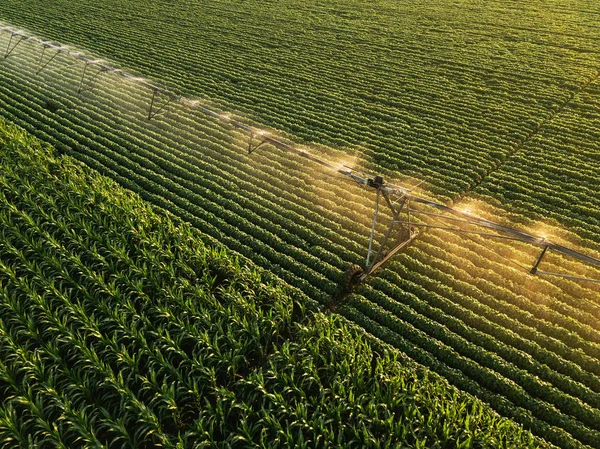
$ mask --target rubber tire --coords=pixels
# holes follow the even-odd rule
[[[357,280],[359,276],[364,272],[363,268],[359,265],[353,263],[346,271],[344,275],[343,284],[343,289],[346,291],[350,291],[357,284]]]

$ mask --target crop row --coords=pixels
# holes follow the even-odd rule
[[[194,16],[194,20],[206,23],[206,27],[191,24],[187,9],[172,9],[170,13],[180,18],[184,31],[162,23],[154,8],[144,9],[148,19],[122,27],[119,21],[108,21],[98,6],[81,0],[74,14],[87,13],[65,27],[51,25],[55,9],[47,8],[43,19],[11,4],[4,6],[5,13],[57,40],[76,42],[167,82],[187,93],[217,98],[252,115],[259,121],[307,139],[335,145],[363,145],[369,156],[386,168],[422,176],[443,185],[440,194],[455,194],[478,180],[508,154],[558,105],[562,104],[591,71],[592,63],[567,48],[552,47],[557,62],[544,57],[548,50],[544,45],[532,46],[514,40],[511,51],[528,52],[525,62],[509,57],[510,51],[498,56],[486,49],[492,39],[479,42],[480,35],[470,35],[470,26],[461,20],[456,25],[458,34],[427,33],[427,39],[415,39],[408,30],[416,31],[412,22],[387,22],[388,15],[375,16],[363,21],[335,21],[335,39],[330,29],[311,23],[312,14],[303,16],[286,7],[271,10],[267,20],[275,20],[266,28],[264,13],[258,22],[255,7],[248,4],[243,13],[226,5],[212,6]],[[373,28],[386,28],[386,34],[401,33],[393,47],[388,40],[373,40]],[[344,49],[344,58],[335,57],[335,66],[327,50],[335,41]],[[89,28],[97,30],[104,39],[88,39]],[[127,4],[111,13],[126,16]],[[525,40],[527,32],[512,30]],[[307,26],[296,27],[302,20],[309,20]],[[414,10],[400,16],[406,18],[418,12]],[[332,14],[321,11],[327,19],[334,19]],[[368,14],[363,8],[358,8],[361,16]],[[239,27],[231,27],[232,20],[238,21]],[[301,48],[289,42],[303,42]],[[365,51],[364,45],[372,46],[372,51]]]
[[[498,435],[495,420],[478,411],[478,406],[453,393],[447,394],[441,382],[425,375],[416,374],[411,361],[393,354],[382,348],[374,349],[363,336],[356,332],[348,322],[331,315],[327,317],[319,316],[310,326],[300,330],[297,341],[286,344],[270,358],[268,366],[241,381],[234,397],[246,404],[241,413],[229,406],[233,398],[223,395],[223,411],[226,418],[220,423],[219,430],[223,434],[243,437],[243,441],[253,441],[268,447],[326,447],[330,445],[342,445],[346,447],[395,447],[401,443],[427,447],[466,444],[467,439],[476,444],[511,444],[514,438],[518,447],[526,447],[535,442],[527,440],[527,436],[513,427]],[[470,415],[469,430],[463,433],[459,426],[464,415]]]
[[[422,287],[428,289],[431,293],[426,295],[416,290],[416,286],[406,285],[405,291],[410,291],[426,301],[428,312],[422,312],[461,335],[471,332],[482,333],[469,339],[510,361],[516,366],[524,368],[546,380],[564,389],[575,379],[584,384],[589,383],[591,389],[599,391],[598,379],[590,374],[597,374],[598,368],[596,358],[579,354],[569,354],[578,364],[566,360],[567,351],[561,350],[564,346],[556,345],[557,340],[546,342],[545,337],[534,328],[524,326],[512,327],[510,321],[483,304],[476,304],[474,299],[456,291],[449,293],[449,287],[457,286],[448,281],[448,288],[439,281],[430,280],[428,284],[424,279],[429,274],[426,266],[417,276],[414,269],[418,262],[412,261],[401,267],[400,263],[395,264],[397,274],[415,283],[420,280]],[[582,388],[578,394],[584,401],[593,401],[594,394],[587,388]],[[403,286],[394,275],[386,276],[391,285]],[[544,364],[533,367],[531,356],[539,361],[543,360]],[[507,347],[492,349],[494,344],[506,343]],[[555,352],[542,350],[543,346],[550,346]],[[560,372],[568,373],[568,378],[559,375]],[[381,290],[389,290],[391,286],[380,287]],[[581,385],[572,384],[576,389],[580,389]],[[444,311],[444,316],[437,316],[440,312]],[[410,305],[412,301],[401,301]],[[503,327],[501,322],[510,327]],[[505,352],[509,346],[511,351]],[[564,357],[557,357],[560,353]],[[532,343],[531,338],[537,343]],[[413,308],[418,309],[421,305]]]
[[[581,236],[596,243],[600,241],[600,192],[597,181],[597,174],[599,166],[597,136],[597,106],[594,101],[600,91],[597,78],[554,118],[553,122],[544,128],[534,141],[524,147],[500,172],[496,173],[476,190],[480,195],[509,200],[517,204],[515,208],[526,214],[535,214],[547,216],[576,229]]]
[[[504,394],[495,392],[486,385],[481,385],[466,374],[462,366],[456,367],[456,355],[452,353],[451,348],[446,348],[448,356],[444,358],[438,353],[428,351],[429,347],[437,347],[436,343],[431,341],[426,335],[415,330],[409,325],[404,325],[401,321],[391,320],[391,327],[380,319],[387,313],[373,304],[367,304],[363,307],[358,307],[357,300],[344,306],[343,313],[350,319],[367,329],[375,336],[397,348],[414,360],[428,367],[433,371],[442,376],[462,390],[474,395],[487,403],[504,416],[509,417],[548,441],[562,448],[581,447],[581,444],[573,440],[572,436],[559,427],[550,425],[542,418],[535,417],[531,411],[515,406]],[[493,386],[493,381],[498,378],[489,378],[481,381],[494,379],[489,383]],[[397,326],[403,326],[402,331],[398,332]],[[358,299],[362,304],[367,300]]]
[[[495,251],[494,246],[485,246],[486,241],[478,242],[467,239],[458,239],[448,233],[444,236],[431,233],[423,236],[424,243],[421,249],[431,256],[430,267],[444,267],[441,271],[447,274],[453,269],[456,278],[465,279],[465,285],[457,290],[472,297],[475,288],[493,297],[496,310],[508,309],[513,317],[520,316],[519,322],[532,324],[531,318],[526,318],[526,314],[535,318],[537,328],[544,329],[545,336],[556,338],[571,346],[582,347],[580,342],[576,343],[564,330],[568,330],[586,340],[598,343],[597,325],[600,308],[589,300],[582,305],[581,298],[594,296],[593,284],[580,283],[568,286],[571,290],[568,295],[564,295],[565,286],[558,286],[548,283],[542,287],[532,281],[525,270],[508,263],[503,267],[499,267],[496,259],[500,259],[503,253]],[[560,271],[568,271],[576,268],[569,266],[569,260],[560,260],[555,267],[550,264],[543,267]],[[517,293],[500,286],[508,279],[519,282],[520,288]],[[482,279],[476,279],[483,273],[487,275]],[[440,265],[438,260],[445,260],[448,262]],[[536,260],[534,255],[530,260]]]
[[[488,367],[505,377],[512,380],[535,397],[555,404],[557,408],[577,417],[592,428],[598,428],[598,396],[588,389],[564,376],[557,375],[537,363],[528,363],[526,354],[518,349],[526,344],[519,340],[512,348],[495,339],[499,329],[489,335],[470,327],[469,321],[459,309],[454,311],[455,316],[449,316],[444,312],[448,309],[448,305],[439,294],[400,279],[400,274],[406,277],[406,272],[398,271],[398,276],[394,276],[389,283],[377,278],[372,286],[387,296],[365,295],[369,299],[396,316],[398,321],[409,322],[446,345],[452,347],[454,351],[483,366]],[[561,392],[570,390],[581,397],[575,398]],[[592,407],[582,406],[582,401],[589,403]],[[478,328],[486,328],[481,322]]]
[[[38,160],[12,153],[4,162],[0,183],[2,232],[0,273],[2,361],[0,386],[9,411],[13,410],[34,443],[47,438],[55,444],[65,446],[121,440],[135,448],[146,442],[172,447],[179,431],[189,425],[213,390],[227,386],[262,362],[291,324],[292,305],[282,291],[263,283],[259,275],[234,264],[221,253],[196,246],[184,247],[194,239],[179,234],[147,210],[137,208],[137,220],[122,221],[106,199],[114,192],[98,190],[91,196],[86,178],[72,176],[67,183],[60,179],[60,166],[39,166]],[[165,243],[169,240],[186,257],[176,257]]]
[[[504,278],[516,274],[508,270],[492,275],[494,268],[489,259],[484,263],[478,264],[479,260],[475,258],[465,270],[456,269],[457,265],[466,263],[464,260],[454,254],[459,252],[457,247],[454,251],[441,252],[439,239],[430,235],[423,237],[434,244],[423,244],[421,248],[432,256],[428,264],[419,266],[421,274],[428,275],[433,281],[437,273],[442,272],[447,278],[452,276],[453,280],[444,279],[444,285],[450,282],[455,292],[468,297],[477,297],[477,301],[471,301],[470,310],[498,322],[501,327],[520,331],[535,330],[535,333],[540,332],[539,342],[553,348],[553,352],[562,353],[566,347],[582,351],[594,360],[597,356],[598,335],[596,330],[597,320],[594,314],[581,313],[577,314],[557,300],[555,304],[550,302],[545,304],[532,304],[532,301],[544,301],[553,293],[520,296],[498,286]],[[518,321],[520,325],[515,327],[514,322],[505,320],[500,313]],[[481,273],[488,273],[488,279],[473,279]],[[570,355],[583,361],[581,353]],[[526,283],[526,274],[522,274],[523,282]],[[455,299],[462,303],[458,294]],[[412,263],[405,257],[405,263]],[[527,338],[532,338],[530,333]]]

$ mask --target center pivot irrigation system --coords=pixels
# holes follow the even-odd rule
[[[104,73],[111,73],[147,88],[151,94],[148,112],[149,121],[163,111],[171,103],[179,103],[188,108],[200,111],[247,133],[249,137],[248,146],[249,155],[266,144],[307,159],[331,170],[376,193],[375,206],[365,264],[350,266],[346,272],[342,287],[347,291],[364,281],[400,251],[416,239],[420,229],[441,229],[493,239],[521,242],[540,248],[541,252],[528,270],[534,275],[554,276],[576,280],[600,283],[599,279],[540,270],[539,265],[550,250],[576,259],[586,264],[600,267],[600,260],[550,241],[545,237],[536,236],[474,216],[468,211],[462,211],[413,195],[410,189],[386,182],[381,175],[373,176],[347,166],[340,166],[321,159],[307,152],[269,136],[265,132],[257,130],[201,105],[197,101],[186,98],[118,69],[70,50],[66,47],[47,42],[10,27],[0,26],[0,32],[10,33],[10,37],[3,59],[8,58],[23,41],[31,41],[41,45],[41,53],[36,74],[42,72],[60,53],[84,64],[78,89],[79,93],[93,89],[95,80]],[[382,205],[387,206],[392,217],[382,240],[378,244],[376,229]]]

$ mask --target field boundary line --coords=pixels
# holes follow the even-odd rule
[[[539,134],[546,125],[553,121],[555,117],[561,113],[575,98],[586,90],[589,86],[600,78],[600,69],[592,76],[577,90],[572,92],[566,100],[554,111],[549,114],[538,124],[536,128],[531,131],[522,141],[515,146],[514,150],[510,151],[504,160],[503,160],[495,167],[486,172],[484,176],[478,181],[466,189],[460,194],[458,195],[457,200],[463,199],[467,195],[475,190],[480,186],[493,174],[501,170],[512,157],[521,152],[528,143]]]

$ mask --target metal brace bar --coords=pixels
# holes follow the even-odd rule
[[[254,138],[255,134],[252,132],[249,139],[248,153],[251,154],[267,142],[266,138],[261,141],[261,142],[254,146],[252,145],[253,143]]]
[[[530,274],[536,274],[537,270],[538,272],[538,267],[547,251],[549,248],[549,246],[545,246],[537,260],[533,266],[530,272],[532,273]]]
[[[78,93],[82,91],[81,90],[83,86],[85,76],[88,64],[88,62],[85,62],[83,71],[79,87],[78,88]]]
[[[104,67],[102,67],[85,83],[85,77],[87,68],[90,63],[86,61],[84,67],[79,87],[78,89],[78,93],[94,89],[92,84],[99,75],[108,70]]]
[[[26,37],[24,36],[20,36],[19,40],[15,43],[13,47],[11,49],[11,45],[14,35],[15,37],[15,33],[11,33],[11,36],[8,43],[6,51],[4,57],[4,59],[8,58],[16,48],[22,41],[26,39]]]
[[[58,51],[48,59],[48,60],[45,64],[41,65],[42,64],[45,51],[48,46],[44,45],[40,59],[39,63],[37,64],[40,66],[36,72],[36,74],[38,74],[51,63],[54,59],[60,52]]]
[[[149,120],[153,117],[151,116],[154,102],[157,91],[154,89],[153,88],[153,92],[151,100],[149,109],[148,120]]]
[[[399,206],[399,208],[395,211],[393,211],[394,215],[394,219],[397,223],[398,222],[400,221],[398,219],[402,211],[405,206],[408,207],[408,198],[404,197],[402,201]]]
[[[159,93],[157,89],[153,89],[152,88],[153,92],[150,104],[148,116],[148,120],[150,120],[155,117],[165,109],[175,98],[171,96],[167,99],[165,103],[157,109],[154,110],[154,105],[156,97],[156,94]]]
[[[59,66],[52,69],[50,69],[46,70],[46,73],[60,73],[65,71],[69,69],[78,65],[76,62],[69,64],[64,63],[66,64],[63,66]]]
[[[367,270],[370,265],[370,259],[372,252],[372,247],[374,239],[375,229],[377,222],[377,218],[378,214],[381,192],[378,188],[377,192],[376,197],[375,209],[370,236],[366,261],[366,266]]]
[[[383,195],[391,209],[393,214],[393,218],[387,230],[383,240],[378,250],[376,255],[373,259],[373,264],[371,267],[367,266],[367,272],[370,273],[375,265],[379,260],[382,256],[385,246],[390,237],[394,227],[396,223],[402,223],[398,218],[406,202],[406,198],[405,197],[398,210],[394,209],[389,200],[387,193],[384,192]],[[386,256],[381,260],[387,260],[387,256]],[[394,253],[398,251],[393,251]],[[409,238],[410,240],[410,233]]]
[[[485,237],[489,237],[501,239],[505,240],[518,241],[523,242],[523,240],[517,237],[513,237],[494,234],[478,231],[471,231],[458,228],[454,228],[449,226],[437,225],[430,225],[422,223],[411,222],[407,221],[397,221],[400,223],[408,224],[412,226],[447,230],[459,233],[468,234],[473,234]],[[528,241],[523,243],[529,243]]]
[[[411,235],[408,239],[402,242],[395,247],[380,261],[372,266],[372,268],[363,274],[360,279],[361,282],[365,280],[369,276],[377,270],[397,253],[402,249],[409,245],[419,235],[416,233]]]
[[[43,45],[40,60],[38,63],[39,66],[42,63],[46,48],[48,48],[48,46],[47,45]]]
[[[389,194],[385,192],[383,192],[383,194],[384,198],[387,203],[393,214],[395,219],[396,219],[399,214],[399,212],[402,208],[403,207],[406,200],[404,196],[404,201],[401,203],[400,208],[397,212],[396,209],[392,203],[389,198]]]
[[[86,84],[88,84],[82,88],[80,92],[83,91],[91,90],[94,88],[93,83],[101,73],[105,72],[108,70],[105,68],[100,68],[90,79]]]
[[[565,274],[550,272],[548,272],[540,270],[536,270],[536,274],[538,275],[542,275],[559,277],[576,280],[586,281],[596,283],[600,283],[600,280],[583,277]]]
[[[397,221],[393,220],[392,221],[387,230],[383,240],[379,247],[377,252],[374,258],[373,259],[373,265],[369,266],[366,267],[366,272],[369,273],[373,270],[373,266],[378,262],[381,257],[382,256],[385,245],[386,244]]]

